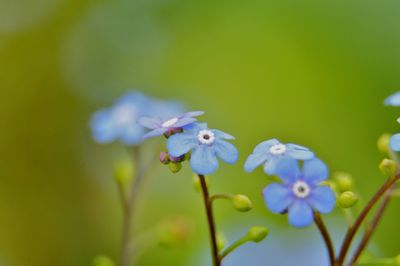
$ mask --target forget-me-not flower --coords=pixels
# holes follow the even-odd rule
[[[400,92],[397,92],[393,94],[392,95],[385,99],[384,104],[388,106],[400,106]]]
[[[331,212],[335,205],[335,194],[329,186],[319,184],[328,178],[328,170],[326,165],[320,160],[316,158],[304,162],[302,169],[300,171],[298,161],[290,158],[286,158],[278,163],[276,169],[276,173],[282,181],[282,183],[273,183],[266,187],[263,192],[263,197],[268,208],[274,213],[288,213],[289,223],[295,227],[305,227],[313,224],[314,215],[314,211],[324,214]]]
[[[283,144],[276,139],[272,139],[262,142],[256,146],[252,154],[248,156],[244,166],[245,172],[251,172],[257,167],[264,164],[264,172],[270,175],[274,175],[276,166],[278,162],[285,158],[292,158],[298,160],[308,160],[314,158],[314,153],[305,147],[294,144]]]
[[[194,117],[204,114],[204,111],[193,111],[169,118],[164,120],[159,118],[147,117],[142,117],[138,119],[139,124],[151,130],[151,131],[147,133],[142,137],[145,139],[162,135],[170,131],[183,128],[188,126],[192,124],[198,120]]]
[[[397,134],[393,135],[390,139],[390,140],[389,144],[392,151],[399,152],[400,150],[400,134]]]
[[[218,158],[230,164],[234,164],[238,158],[238,151],[234,145],[225,140],[229,140],[234,139],[234,137],[222,131],[214,129],[208,129],[207,124],[205,123],[194,123],[192,127],[184,132],[175,134],[168,138],[167,142],[167,146],[169,154],[174,157],[179,157],[191,151],[190,164],[192,169],[195,173],[203,175],[211,174],[217,170],[219,166],[217,158]]]
[[[155,100],[139,92],[131,92],[124,95],[120,98],[110,107],[96,112],[92,117],[90,125],[94,139],[100,143],[109,143],[118,140],[127,145],[138,145],[142,140],[143,135],[148,131],[145,128],[137,123],[138,118],[145,116],[155,116],[165,118],[165,115],[173,115],[182,112],[182,108],[180,104],[173,102]]]

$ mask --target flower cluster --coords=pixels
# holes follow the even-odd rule
[[[264,164],[264,170],[266,174],[278,176],[283,183],[273,183],[266,187],[263,192],[263,197],[268,208],[274,213],[288,213],[289,223],[295,227],[304,227],[312,225],[315,211],[323,214],[331,212],[335,205],[335,194],[329,186],[320,183],[328,178],[328,170],[325,164],[320,160],[315,157],[314,153],[307,148],[294,144],[283,144],[274,138],[263,142],[256,146],[252,154],[248,157],[244,166],[245,170],[249,172],[254,170],[258,166]],[[304,161],[302,169],[300,169],[298,160]]]

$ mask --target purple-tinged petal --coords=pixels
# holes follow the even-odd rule
[[[215,151],[217,156],[222,160],[227,163],[232,164],[236,163],[236,162],[238,159],[238,151],[234,145],[230,143],[223,140],[217,140],[214,145],[215,145]]]
[[[177,127],[183,127],[193,123],[197,121],[195,118],[187,117],[188,118],[183,118],[178,120],[178,121],[172,126],[176,128]]]
[[[212,130],[212,131],[218,139],[219,138],[231,140],[232,140],[236,138],[231,135],[222,131],[215,129]]]
[[[320,159],[316,158],[304,162],[303,166],[302,173],[304,180],[310,184],[318,184],[324,180],[328,179],[329,172],[327,167],[325,163],[323,163]]]
[[[307,201],[314,209],[323,214],[330,213],[333,209],[335,205],[336,199],[335,195],[331,188],[327,186],[321,186],[313,189],[312,190],[310,195]]]
[[[400,151],[400,134],[397,134],[393,135],[390,139],[390,146],[391,150],[396,152]]]
[[[250,154],[246,160],[245,165],[244,163],[244,168],[246,172],[250,172],[254,171],[254,169],[262,164],[269,158],[268,154],[264,153],[258,153],[254,154]]]
[[[300,228],[310,226],[313,222],[313,218],[314,218],[312,209],[305,201],[301,200],[296,200],[289,208],[288,214],[289,222],[292,226]]]
[[[272,146],[280,144],[280,142],[276,139],[269,139],[271,140],[264,141],[257,145],[254,149],[253,153],[268,153],[271,151],[269,151]]]
[[[269,210],[274,213],[281,213],[285,211],[293,201],[293,198],[289,189],[280,184],[276,183],[272,183],[263,190],[263,197],[266,204]]]
[[[139,124],[144,127],[147,128],[151,129],[155,129],[161,127],[162,122],[160,121],[162,120],[154,118],[146,117],[140,117],[138,120],[138,124]]]
[[[300,176],[300,172],[299,165],[297,161],[291,158],[284,158],[279,160],[276,165],[275,169],[274,174],[278,176],[286,183],[290,183],[299,178]]]
[[[217,170],[219,165],[214,151],[212,147],[207,145],[201,145],[193,149],[190,160],[190,164],[193,171],[198,174],[205,175],[211,174]]]
[[[184,133],[177,133],[179,134],[175,134],[168,138],[167,143],[167,148],[170,155],[174,157],[178,157],[183,155],[190,151],[192,148],[196,146],[196,139],[192,137],[194,136],[192,134]]]
[[[143,139],[147,139],[160,136],[167,132],[168,130],[168,128],[157,128],[147,133],[143,136]]]

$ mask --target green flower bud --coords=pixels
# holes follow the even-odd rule
[[[379,168],[384,175],[389,177],[392,176],[396,173],[397,167],[396,162],[393,160],[387,159],[383,159],[379,166]]]
[[[335,189],[340,193],[351,190],[353,189],[354,183],[353,177],[348,173],[342,172],[337,172],[336,174],[335,172],[333,179],[334,177],[335,185]]]
[[[130,162],[126,160],[125,161],[121,161],[116,164],[114,168],[114,178],[116,182],[122,186],[126,186],[127,185],[131,182],[134,174],[134,167],[131,162]]]
[[[341,194],[338,199],[338,204],[341,208],[345,208],[344,209],[353,207],[358,201],[359,198],[358,197],[354,192],[350,191],[346,191]]]
[[[249,241],[257,242],[261,242],[262,240],[266,238],[269,233],[269,231],[267,228],[260,226],[255,226],[250,228],[247,234],[247,239],[248,237]]]
[[[390,148],[389,144],[391,136],[392,135],[385,133],[387,134],[380,135],[382,136],[378,139],[377,146],[380,151],[385,154],[389,154],[390,152]]]
[[[161,222],[158,226],[158,230],[159,242],[162,246],[167,247],[177,247],[183,245],[186,241],[191,235],[193,231],[193,225],[191,221],[185,217],[174,217],[165,220]]]
[[[113,260],[112,260],[108,257],[103,255],[99,255],[98,257],[97,255],[93,261],[93,266],[114,266],[116,265]]]
[[[168,163],[169,168],[172,173],[177,173],[181,170],[182,166],[182,164],[180,162],[176,163],[172,163],[172,161],[169,165]]]
[[[400,266],[400,255],[397,255],[394,260],[395,260],[395,264],[396,266]]]
[[[248,197],[247,196],[238,194],[238,195],[233,196],[232,199],[233,205],[235,209],[241,212],[246,212],[252,209],[252,203]]]
[[[192,180],[194,189],[199,192],[200,190],[201,192],[201,185],[200,180],[197,174],[193,174]],[[207,188],[210,188],[210,180],[208,176],[205,176],[205,180],[206,182]]]
[[[227,240],[225,236],[222,232],[218,232],[216,237],[218,250],[221,251],[225,246],[227,242]]]

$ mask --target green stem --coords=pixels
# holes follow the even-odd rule
[[[247,238],[249,237],[245,236],[231,244],[229,247],[224,250],[220,256],[221,261],[228,255],[236,249],[250,240]]]

